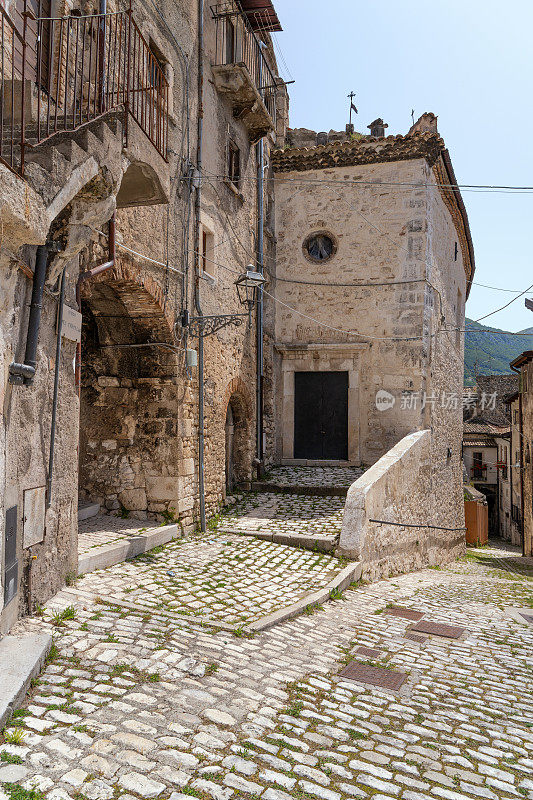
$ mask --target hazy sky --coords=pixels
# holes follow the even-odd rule
[[[533,105],[531,98],[533,71],[533,3],[529,0],[509,0],[503,3],[492,0],[365,0],[274,0],[284,31],[275,35],[290,71],[289,77],[278,54],[279,66],[284,78],[296,80],[290,87],[290,125],[318,130],[343,129],[348,119],[348,93],[353,89],[359,114],[355,119],[356,130],[366,133],[368,123],[380,116],[389,124],[388,134],[406,133],[411,124],[411,109],[415,109],[415,119],[426,110],[438,114],[438,127],[451,154],[458,184],[533,185]],[[476,281],[519,291],[533,283],[533,194],[463,191],[472,233],[476,259]],[[508,308],[484,320],[483,324],[514,331],[533,326],[533,312],[527,310],[521,297]],[[475,319],[499,307],[514,295],[473,285],[466,314]]]

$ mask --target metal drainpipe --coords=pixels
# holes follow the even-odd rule
[[[36,368],[37,347],[42,309],[42,300],[44,292],[49,246],[45,244],[37,247],[35,267],[33,282],[25,350],[24,363],[13,362],[9,368],[9,382],[17,385],[24,384],[29,385],[33,384]]]
[[[54,384],[50,441],[46,502],[46,510],[50,507],[51,501],[55,443],[55,437],[57,414],[58,393],[62,340],[63,303],[64,303],[66,267],[65,264],[61,277],[57,326],[58,326],[56,342],[56,354],[54,378]]]
[[[198,110],[197,133],[197,149],[196,166],[198,174],[198,183],[196,188],[195,205],[194,261],[195,265],[195,281],[194,298],[195,306],[198,316],[203,316],[200,300],[199,273],[200,225],[202,166],[203,130],[203,61],[204,37],[204,5],[203,0],[198,0]],[[200,325],[198,339],[198,374],[199,406],[198,429],[198,471],[199,487],[200,527],[202,532],[206,532],[204,469],[204,341],[202,324]]]
[[[256,450],[258,479],[262,478],[264,456],[263,449],[263,400],[264,378],[263,329],[263,288],[260,286],[257,307],[256,332]],[[257,189],[258,224],[257,231],[257,269],[262,275],[264,271],[264,153],[263,138],[257,143],[257,170],[258,174]]]
[[[81,314],[81,284],[108,269],[114,267],[116,255],[115,220],[115,212],[109,221],[108,249],[109,259],[107,262],[96,266],[80,274],[76,286],[76,300],[78,308]],[[75,377],[75,384],[79,397],[81,393],[81,342],[78,342],[76,348]]]

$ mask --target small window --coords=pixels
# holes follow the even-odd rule
[[[326,232],[317,232],[308,236],[303,243],[303,250],[304,254],[308,260],[320,263],[329,260],[335,254],[337,247],[336,243],[332,235]]]
[[[228,163],[227,168],[229,181],[237,188],[239,188],[240,180],[240,151],[237,145],[232,140],[228,140]]]
[[[457,261],[458,255],[458,244],[456,240],[454,250],[454,261]]]
[[[151,37],[148,44],[150,49],[147,55],[148,62],[147,65],[147,72],[151,86],[160,91],[162,90],[161,72],[164,78],[166,71],[167,60],[163,55]]]
[[[202,225],[201,238],[201,268],[204,273],[212,277],[215,275],[214,250],[214,234]]]

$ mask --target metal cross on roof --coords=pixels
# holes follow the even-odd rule
[[[349,123],[351,127],[352,121],[352,111],[356,113],[357,115],[358,111],[353,102],[353,97],[354,99],[356,92],[355,94],[352,90],[348,96],[350,100],[349,122]]]

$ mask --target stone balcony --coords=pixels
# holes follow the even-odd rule
[[[212,68],[215,85],[218,91],[228,99],[232,107],[234,117],[241,120],[247,128],[252,144],[275,129],[275,111],[274,96],[270,95],[264,99],[257,87],[245,63],[241,62],[213,66]]]

